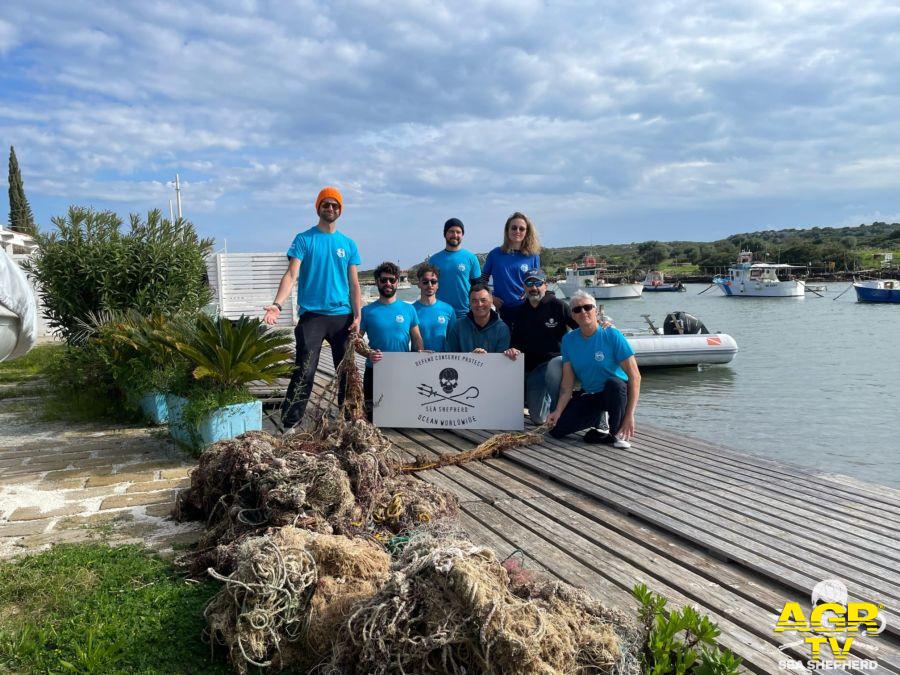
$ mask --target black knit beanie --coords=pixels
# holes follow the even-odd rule
[[[462,231],[465,235],[465,230],[462,221],[456,218],[451,218],[445,222],[443,231],[446,235],[447,230],[452,227],[459,227]]]

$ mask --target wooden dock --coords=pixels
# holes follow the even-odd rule
[[[813,585],[828,578],[844,581],[852,599],[883,603],[888,625],[882,635],[856,638],[852,658],[878,661],[877,673],[900,673],[900,491],[744,454],[641,423],[638,414],[638,435],[629,451],[583,444],[580,437],[558,440],[546,437],[542,443],[508,452],[500,458],[424,472],[416,475],[459,496],[463,523],[474,540],[493,547],[501,558],[518,555],[525,563],[585,589],[606,603],[636,609],[629,590],[640,581],[667,598],[671,606],[693,605],[719,623],[721,645],[740,655],[748,672],[769,673],[787,672],[778,663],[788,659],[809,660],[809,650],[798,633],[774,633],[776,621],[786,601],[797,601],[809,615]],[[470,449],[490,436],[491,432],[398,429],[385,431],[392,442],[412,456],[433,456]],[[329,354],[322,350],[317,390],[334,374]]]

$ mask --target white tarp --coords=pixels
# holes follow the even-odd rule
[[[4,322],[0,317],[0,331],[11,330],[11,324],[16,326],[15,342],[9,341],[12,346],[10,354],[3,353],[6,349],[0,349],[0,362],[6,358],[15,358],[25,355],[34,345],[37,334],[37,307],[34,292],[23,271],[0,248],[0,306],[18,317],[18,322]],[[0,344],[4,343],[0,337]]]
[[[374,365],[373,380],[374,422],[378,427],[517,430],[524,429],[524,359],[511,360],[501,354],[445,353],[385,353],[382,360]]]

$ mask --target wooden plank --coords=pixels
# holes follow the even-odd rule
[[[818,581],[836,572],[833,565],[836,561],[830,558],[824,558],[812,548],[803,548],[803,541],[796,537],[786,536],[770,523],[741,516],[738,512],[728,512],[713,503],[683,491],[680,487],[661,477],[649,477],[627,468],[622,468],[598,454],[589,464],[559,446],[550,448],[556,453],[552,459],[530,448],[515,452],[514,460],[521,455],[534,468],[535,463],[548,462],[558,472],[559,480],[569,483],[572,475],[593,488],[614,486],[620,494],[638,495],[659,503],[667,503],[670,514],[677,512],[685,523],[694,523],[697,533],[707,527],[715,528],[716,536],[725,538],[746,551],[761,546],[770,553],[763,555],[773,561],[789,558],[795,567],[806,569],[808,574],[819,576]],[[900,606],[899,588],[865,572],[854,560],[855,570],[852,577],[864,588],[873,591],[876,600],[890,600],[894,606]],[[596,469],[604,470],[603,479],[597,477]],[[690,511],[684,508],[687,503],[693,507]]]
[[[860,497],[860,491],[864,492],[872,502],[881,504],[895,514],[900,513],[900,491],[889,487],[842,476],[788,464],[762,455],[747,455],[734,450],[698,439],[681,437],[658,427],[642,424],[641,438],[645,436],[656,439],[675,449],[690,453],[706,461],[721,461],[736,467],[744,467],[747,471],[759,470],[763,477],[769,475],[779,478],[802,481],[824,486],[838,494],[846,495],[847,499]]]
[[[641,557],[640,547],[608,530],[603,534],[604,538],[616,538],[603,548],[604,553],[598,548],[587,553],[585,558],[578,558],[578,562],[605,577],[609,577],[611,569],[615,568],[619,571],[618,581],[626,592],[640,575],[635,576],[635,568],[624,562],[621,554],[623,545],[631,545],[636,552],[636,557]],[[502,525],[494,524],[489,526],[506,534],[511,531],[519,532],[519,528],[510,528],[510,522],[517,522],[537,536],[546,538],[545,531],[557,526],[543,522],[543,529],[530,527],[521,517],[534,521],[538,503],[545,499],[541,497],[534,498],[531,489],[524,502],[517,497],[523,485],[514,481],[507,486],[509,499],[494,500],[490,504],[511,519]],[[737,597],[727,596],[716,605],[709,602],[709,597],[685,596],[704,603],[704,611],[709,608],[715,615],[719,614],[759,637],[759,645],[765,644],[767,639],[773,636],[774,615],[770,615],[759,608],[743,608],[743,613],[737,610],[731,611]],[[472,479],[486,479],[478,482],[472,481],[467,484],[472,491],[477,491],[476,484],[489,485],[489,495],[494,496],[495,480],[484,476],[486,467],[481,463],[474,472],[471,467],[458,467],[473,475]],[[434,454],[441,454],[441,446],[447,447],[440,439],[421,431],[405,430],[404,432],[422,442],[423,446],[434,450]],[[649,579],[651,587],[657,587],[661,584],[671,585],[673,579],[685,573],[672,562],[664,579],[658,576],[654,579]],[[474,503],[466,507],[485,522],[500,520],[496,515],[484,515],[485,504]],[[775,658],[783,658],[783,653],[770,644],[762,648]],[[573,556],[571,538],[569,533],[564,536],[567,545],[565,551],[569,556]],[[568,563],[562,576],[570,581],[574,570]],[[650,556],[649,562],[658,566],[661,562],[658,556]],[[707,586],[704,580],[697,579],[691,583],[698,587]],[[680,593],[684,590],[679,585],[678,589],[672,588],[667,589],[668,594]],[[748,626],[748,616],[752,616],[756,626]],[[544,560],[548,553],[545,549],[540,559]],[[799,658],[803,655],[796,651],[793,655]],[[576,515],[568,512],[569,519]],[[748,658],[757,659],[756,653]],[[736,631],[729,629],[729,636]],[[728,616],[730,611],[736,616]],[[420,453],[427,454],[423,448]]]
[[[785,588],[763,579],[754,582],[743,573],[737,574],[733,567],[656,534],[650,529],[595,502],[569,490],[553,487],[548,491],[545,479],[536,478],[533,473],[516,465],[504,458],[481,463],[464,465],[471,471],[480,475],[489,464],[492,471],[509,474],[529,488],[542,492],[544,497],[536,499],[530,496],[527,502],[534,509],[558,520],[567,528],[575,522],[574,531],[591,538],[598,536],[596,543],[622,555],[630,551],[632,563],[651,574],[660,568],[659,556],[683,568],[696,578],[692,583],[693,587],[704,588],[704,584],[697,580],[711,581],[718,586],[722,586],[738,597],[724,597],[726,608],[743,600],[759,605],[765,618],[760,629],[762,637],[770,637],[775,618],[786,600],[793,599],[803,602],[805,597],[785,597]],[[880,651],[863,644],[856,650],[862,658],[879,658],[883,665],[890,665],[900,670],[900,645],[887,643],[890,638],[886,637],[878,643]],[[473,444],[440,430],[429,432],[439,441],[446,440],[459,450],[469,449]],[[671,581],[679,576],[679,570],[672,568],[665,573],[665,580]],[[601,534],[591,535],[590,525],[593,521],[603,528]],[[626,537],[628,542],[614,540],[610,532]],[[556,512],[543,506],[552,502]],[[508,501],[499,503],[499,508],[505,509]],[[686,595],[692,594],[679,586]],[[648,540],[652,543],[647,551]]]
[[[640,452],[620,451],[611,448],[600,453],[606,462],[649,476],[666,476],[664,483],[676,489],[686,491],[685,501],[735,520],[744,521],[748,518],[759,521],[766,532],[771,527],[790,533],[795,543],[817,554],[824,546],[832,547],[835,558],[851,566],[859,565],[860,557],[842,550],[850,544],[868,552],[864,563],[880,565],[885,571],[884,580],[900,585],[900,576],[891,570],[900,553],[896,537],[900,531],[883,528],[887,536],[867,530],[850,529],[849,525],[855,525],[854,520],[838,520],[827,516],[821,511],[810,510],[805,503],[799,500],[774,499],[771,495],[757,495],[751,490],[714,483],[695,483],[692,478],[702,476],[702,468],[657,462]],[[550,441],[546,444],[555,448],[577,463],[590,465],[599,455],[583,446]]]
[[[648,441],[643,439],[633,447],[633,454],[665,464],[674,469],[689,467],[699,477],[708,478],[724,484],[743,486],[752,485],[779,501],[784,502],[789,494],[794,503],[809,504],[812,499],[817,505],[827,498],[828,512],[838,519],[862,528],[880,532],[895,537],[900,530],[900,516],[896,516],[870,502],[860,501],[854,496],[852,502],[840,495],[834,495],[817,490],[807,490],[805,485],[795,480],[778,479],[748,470],[745,465],[721,466],[680,453],[673,452],[671,448],[658,441]]]
[[[575,465],[591,465],[596,458],[601,466],[610,463],[652,476],[674,477],[683,479],[664,483],[674,489],[687,491],[686,501],[746,524],[753,525],[746,517],[758,520],[765,531],[777,536],[779,532],[771,530],[773,526],[787,531],[794,542],[817,556],[824,545],[832,547],[834,559],[865,573],[869,571],[892,584],[900,583],[900,576],[893,569],[898,552],[896,536],[899,532],[893,531],[893,538],[870,535],[863,537],[847,529],[844,523],[831,521],[820,513],[806,509],[803,501],[783,502],[782,510],[770,509],[766,499],[758,499],[747,490],[698,490],[689,478],[702,471],[695,466],[682,471],[680,467],[666,466],[640,461],[643,455],[633,449],[628,453],[605,447],[601,453],[588,451],[587,447],[547,438],[544,445],[554,448],[557,453],[571,458]],[[869,552],[863,561],[859,555],[843,552],[849,542]],[[832,535],[834,531],[840,532],[843,538]],[[707,508],[702,503],[705,499],[711,503]],[[879,565],[877,572],[872,570],[873,565]]]

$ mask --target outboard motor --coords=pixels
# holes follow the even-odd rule
[[[683,311],[676,311],[669,314],[664,321],[663,329],[664,335],[693,334],[709,334],[708,328],[697,318]]]

